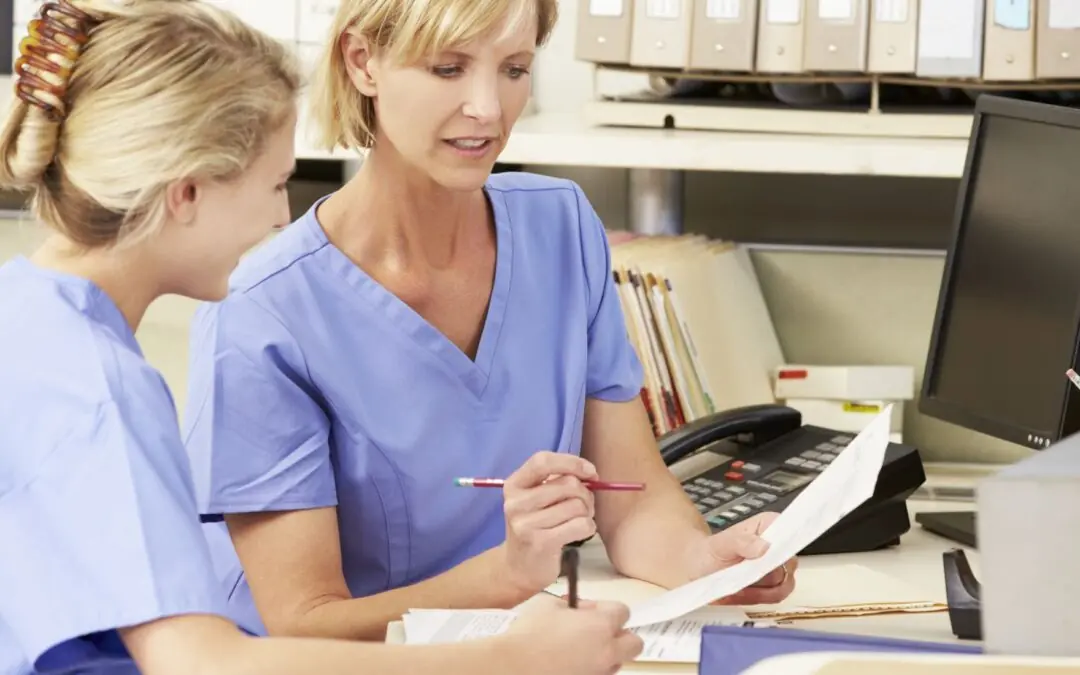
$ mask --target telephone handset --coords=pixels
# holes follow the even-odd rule
[[[660,452],[667,466],[704,450],[718,454],[721,463],[683,481],[682,486],[715,533],[762,511],[782,511],[854,439],[854,434],[803,424],[799,411],[783,405],[765,404],[732,409],[695,420],[659,438]],[[873,496],[803,550],[802,555],[868,551],[895,545],[911,525],[905,500],[925,482],[925,472],[917,449],[908,445],[889,443]]]

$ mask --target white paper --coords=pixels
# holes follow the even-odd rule
[[[700,660],[701,631],[705,625],[742,625],[751,619],[740,609],[732,607],[706,607],[685,617],[634,629],[644,642],[644,650],[636,661],[696,663]],[[433,644],[459,642],[495,636],[507,630],[519,614],[512,610],[444,610],[423,609],[411,611],[403,616],[406,644]],[[757,621],[755,626],[775,623]]]
[[[993,14],[994,22],[999,26],[1013,30],[1025,31],[1030,29],[1031,17],[1031,4],[1035,0],[994,0],[993,7]]]
[[[14,21],[21,30],[24,35],[26,31],[28,22],[35,16],[44,0],[14,0],[13,17]]]
[[[706,7],[706,18],[713,20],[737,21],[740,17],[741,11],[741,0],[707,0]]]
[[[623,0],[589,0],[589,15],[594,16],[616,17],[623,15]]]
[[[1049,28],[1054,29],[1073,29],[1080,28],[1080,0],[1050,0],[1049,4],[1048,23]]]
[[[912,0],[875,0],[874,4],[876,21],[888,23],[904,23],[908,20],[909,4]]]
[[[297,40],[302,43],[313,43],[324,44],[331,39],[330,33],[339,4],[339,0],[299,0],[298,10]]]
[[[740,591],[758,581],[792,557],[823,534],[837,522],[868,499],[873,493],[889,441],[892,404],[870,422],[836,457],[784,510],[762,535],[770,544],[770,548],[761,558],[745,561],[632,606],[628,628],[658,623],[684,616],[715,601]]]
[[[854,0],[819,0],[818,11],[818,17],[827,20],[840,20],[847,21],[853,19],[855,11]]]
[[[771,24],[798,24],[801,19],[801,11],[803,0],[765,0],[766,4],[766,21]]]
[[[921,58],[940,59],[974,59],[976,46],[975,42],[977,11],[977,4],[984,0],[935,0],[920,4],[918,40],[918,50]]]
[[[650,18],[667,19],[675,19],[679,18],[681,9],[681,0],[646,0],[646,16]]]

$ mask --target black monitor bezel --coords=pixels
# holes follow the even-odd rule
[[[1040,450],[1080,429],[1080,392],[1065,377],[1066,366],[1062,369],[1061,384],[1065,392],[1056,430],[1026,429],[983,416],[962,406],[935,398],[932,391],[938,358],[943,320],[949,311],[952,299],[953,274],[958,243],[963,234],[974,176],[981,150],[982,121],[986,117],[1001,117],[1080,129],[1080,109],[983,94],[976,101],[966,158],[953,216],[953,230],[944,266],[924,372],[919,403],[920,412],[934,418],[1032,449]],[[1080,353],[1080,314],[1079,302],[1074,318],[1074,351],[1071,365],[1076,369]]]

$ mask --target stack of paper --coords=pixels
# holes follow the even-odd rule
[[[784,363],[783,353],[749,254],[744,247],[695,235],[611,238],[613,275],[631,341],[643,365],[646,379],[642,393],[656,435],[662,435],[688,422],[722,410],[774,401],[772,379],[776,368]]]
[[[701,631],[704,625],[743,625],[750,621],[746,613],[735,607],[705,607],[677,620],[634,629],[644,642],[644,649],[637,661],[696,663],[700,658]],[[494,636],[507,630],[519,614],[512,610],[441,610],[420,609],[411,611],[403,617],[406,644],[428,644],[457,642]],[[754,625],[764,625],[759,621]]]

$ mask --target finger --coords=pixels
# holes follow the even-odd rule
[[[765,532],[770,525],[779,517],[779,513],[773,512],[762,512],[745,521],[744,525],[753,527],[747,527],[755,534],[759,535]]]
[[[550,530],[579,518],[592,519],[588,507],[580,499],[570,498],[534,512],[528,512],[515,516],[513,523],[514,532],[519,532],[527,530]]]
[[[572,543],[582,541],[591,537],[596,533],[596,524],[592,518],[577,518],[562,525],[542,531],[542,537],[546,541],[545,545],[560,548]]]
[[[594,510],[594,502],[588,489],[575,477],[563,476],[534,487],[514,490],[504,491],[505,512],[509,515],[537,512],[563,501],[575,498],[581,501],[586,510],[586,514],[592,517]]]
[[[597,601],[595,607],[595,611],[606,619],[612,630],[612,634],[619,632],[628,621],[630,616],[630,608],[625,604],[620,602],[608,601]]]
[[[574,476],[583,480],[597,478],[595,467],[588,461],[575,455],[549,452],[537,452],[517,470],[507,478],[504,487],[522,489],[539,485],[553,475],[565,475]]]
[[[715,554],[722,559],[738,558],[747,559],[755,559],[761,557],[769,548],[768,542],[753,532],[747,531],[728,530],[712,536],[710,540],[710,546]]]
[[[641,637],[634,633],[625,631],[615,639],[615,652],[620,664],[635,660],[642,652],[644,647],[644,643]]]

